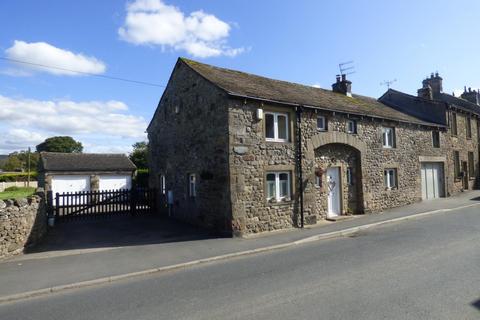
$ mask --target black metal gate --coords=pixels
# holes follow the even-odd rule
[[[60,193],[53,194],[51,191],[47,193],[49,210],[49,216],[55,218],[55,221],[60,221],[102,216],[113,216],[125,214],[137,215],[138,214],[156,214],[155,189],[136,188],[129,190],[114,190]]]

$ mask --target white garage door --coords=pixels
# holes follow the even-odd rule
[[[127,189],[131,189],[131,176],[117,175],[111,175],[109,176],[100,176],[99,181],[99,190],[114,190]]]
[[[426,200],[435,198],[444,197],[444,182],[443,167],[443,163],[431,162],[433,163],[422,163],[421,166],[422,195],[422,199]]]
[[[63,175],[59,176],[52,176],[52,189],[53,193],[77,192],[84,191],[90,191],[90,176],[70,175]]]
[[[76,192],[85,191],[90,191],[90,176],[64,175],[59,176],[52,176],[52,185],[51,185],[54,201],[56,197],[56,193]],[[62,205],[63,203],[63,197],[59,197],[59,204]],[[80,199],[75,201],[78,203],[82,203],[83,200]]]

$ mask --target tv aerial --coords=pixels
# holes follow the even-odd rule
[[[397,79],[392,79],[394,80],[385,80],[379,84],[382,85],[380,86],[386,85],[389,90],[390,88],[391,87],[393,83],[397,82]]]
[[[347,75],[355,73],[354,68],[355,68],[353,64],[354,63],[353,59],[352,61],[343,62],[338,65],[339,67],[340,75]]]

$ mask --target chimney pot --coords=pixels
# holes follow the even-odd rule
[[[342,81],[346,81],[346,74],[342,74]]]

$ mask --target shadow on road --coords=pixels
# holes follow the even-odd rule
[[[209,239],[218,237],[202,229],[163,217],[155,216],[127,216],[107,217],[101,217],[93,219],[63,222],[50,229],[47,235],[40,244],[27,250],[26,253],[35,253],[49,251],[114,247],[134,246],[152,244]]]

